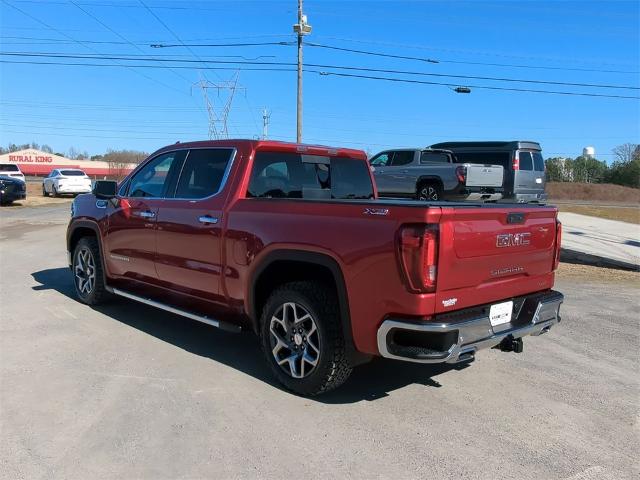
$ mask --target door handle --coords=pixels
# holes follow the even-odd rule
[[[139,216],[143,218],[153,218],[155,217],[155,213],[151,211],[142,211],[138,213]]]
[[[204,215],[199,217],[198,216],[198,221],[203,224],[217,224],[219,220],[217,217],[213,217],[209,215]]]

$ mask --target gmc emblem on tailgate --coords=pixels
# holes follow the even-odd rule
[[[505,247],[525,246],[530,244],[530,232],[523,232],[525,233],[507,234],[498,234],[496,238],[496,246],[500,248]]]

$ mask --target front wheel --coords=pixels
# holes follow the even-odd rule
[[[103,302],[108,295],[104,281],[103,269],[98,242],[94,237],[83,237],[77,244],[74,250],[72,264],[72,269],[76,294],[82,302],[91,305],[96,305]]]
[[[262,312],[261,321],[261,342],[264,354],[273,373],[280,383],[293,392],[306,396],[313,396],[329,391],[344,383],[353,369],[347,359],[344,337],[335,295],[331,290],[316,282],[299,281],[286,284],[275,290],[268,299]]]

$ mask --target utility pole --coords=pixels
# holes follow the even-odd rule
[[[268,134],[268,127],[270,119],[271,113],[265,107],[263,110],[263,128],[262,139],[266,141]]]
[[[298,143],[302,143],[302,125],[303,103],[302,83],[303,79],[303,37],[311,32],[312,27],[307,24],[307,16],[303,14],[302,4],[304,0],[298,0],[298,23],[293,26],[294,33],[297,33],[297,51],[298,55],[297,68],[297,133],[296,138]]]

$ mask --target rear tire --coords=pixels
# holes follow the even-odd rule
[[[46,188],[44,184],[43,183],[42,189],[42,193],[44,197],[48,197],[49,195],[49,194],[46,190]]]
[[[425,182],[418,185],[416,192],[416,199],[422,201],[438,201],[442,200],[442,187],[436,182]]]
[[[74,250],[72,261],[72,270],[74,283],[76,294],[80,301],[89,305],[97,305],[104,302],[108,298],[109,294],[105,287],[103,268],[98,241],[95,237],[83,237],[78,242]]]
[[[260,323],[260,339],[265,358],[273,374],[286,389],[303,396],[314,396],[335,389],[347,380],[353,369],[347,358],[341,320],[335,294],[321,283],[308,281],[286,283],[273,291],[263,308]]]

